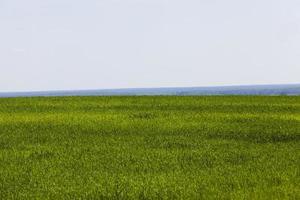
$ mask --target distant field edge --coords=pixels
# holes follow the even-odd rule
[[[198,96],[239,95],[277,96],[300,96],[300,84],[283,84],[281,85],[256,85],[234,86],[223,86],[219,87],[215,86],[207,87],[180,87],[158,88],[137,88],[111,89],[89,90],[74,90],[42,91],[20,92],[0,92],[0,98],[11,97],[36,97],[67,96]]]

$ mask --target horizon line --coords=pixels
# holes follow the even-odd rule
[[[19,93],[17,94],[28,93],[39,93],[50,92],[48,93],[57,92],[71,92],[90,91],[111,91],[130,90],[142,90],[161,89],[181,89],[204,88],[202,89],[209,88],[221,88],[240,87],[253,87],[282,86],[300,86],[300,83],[285,83],[283,84],[277,83],[273,84],[248,84],[234,85],[236,84],[228,85],[230,84],[226,85],[204,86],[179,86],[177,87],[173,86],[167,87],[169,86],[157,87],[138,87],[118,88],[112,88],[92,89],[67,89],[39,90],[18,91],[0,91],[0,94],[14,94]]]

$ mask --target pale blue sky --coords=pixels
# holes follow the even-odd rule
[[[23,91],[46,90],[123,88],[134,87],[172,87],[222,85],[291,83],[300,83],[300,0],[294,0],[110,0],[0,0],[0,91]]]

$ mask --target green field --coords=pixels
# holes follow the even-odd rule
[[[300,97],[223,97],[217,97],[66,97],[6,98],[0,99],[0,199],[173,199],[300,199]]]

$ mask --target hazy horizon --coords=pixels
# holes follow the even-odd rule
[[[34,93],[41,93],[46,96],[51,93],[55,95],[55,94],[59,94],[62,92],[63,96],[68,96],[68,92],[74,92],[75,96],[79,94],[78,92],[95,92],[96,95],[98,91],[101,97],[101,92],[105,91],[110,92],[122,91],[124,92],[137,91],[145,92],[150,95],[149,91],[169,91],[167,90],[179,92],[182,90],[189,90],[191,91],[195,89],[199,91],[206,90],[210,90],[215,92],[221,89],[229,90],[233,89],[239,91],[235,94],[251,89],[258,90],[266,90],[270,89],[274,90],[274,89],[278,92],[286,92],[286,90],[293,89],[293,92],[298,91],[296,92],[298,95],[300,88],[300,83],[293,83],[291,84],[271,84],[243,85],[230,85],[208,86],[204,86],[172,87],[148,87],[140,88],[142,87],[125,88],[119,87],[121,88],[111,88],[89,89],[76,89],[72,90],[68,89],[54,90],[43,90],[21,91],[8,91],[4,92],[0,91],[0,96],[4,94],[25,94],[29,96]],[[94,95],[94,93],[90,93],[89,95]],[[263,94],[268,94],[263,92]]]
[[[34,0],[21,1],[13,0],[0,0],[0,92],[112,89],[127,88],[201,87],[208,86],[298,84],[300,71],[300,1],[294,0],[260,0],[246,1],[230,0],[226,1],[190,0],[185,1],[173,0],[91,0],[85,1],[73,0],[46,0],[42,1]]]

